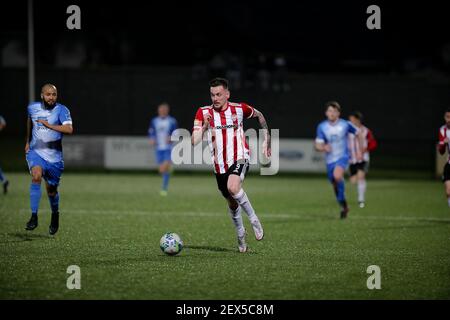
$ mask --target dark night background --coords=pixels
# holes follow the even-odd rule
[[[208,79],[217,76],[232,77],[232,100],[245,101],[256,106],[265,113],[272,128],[280,128],[281,137],[298,138],[313,138],[317,123],[323,118],[323,102],[332,99],[338,100],[344,108],[343,116],[355,109],[362,111],[380,143],[378,154],[380,166],[431,170],[434,166],[434,146],[444,110],[450,106],[450,35],[448,31],[448,15],[443,1],[424,2],[384,1],[172,1],[154,3],[139,1],[116,2],[98,1],[35,1],[34,13],[35,19],[36,94],[43,83],[52,82],[58,86],[61,101],[71,109],[77,134],[145,135],[148,121],[160,101],[169,101],[181,127],[190,128],[196,108],[209,103]],[[25,133],[25,108],[28,102],[26,57],[27,51],[27,6],[25,0],[18,0],[3,6],[1,14],[0,48],[2,52],[0,111],[9,124],[0,141],[10,145]],[[67,30],[66,25],[66,7],[75,3],[81,7],[81,30]],[[381,30],[367,30],[366,25],[366,9],[371,3],[381,7]]]

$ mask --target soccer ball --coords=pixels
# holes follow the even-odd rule
[[[182,250],[183,246],[183,242],[181,239],[178,234],[171,232],[167,232],[161,237],[160,242],[160,247],[163,252],[169,255],[175,255],[179,253]]]

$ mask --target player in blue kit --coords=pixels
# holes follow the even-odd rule
[[[357,127],[347,121],[340,119],[341,108],[338,102],[334,101],[330,101],[325,104],[327,120],[320,123],[317,128],[317,134],[315,142],[316,151],[325,152],[327,168],[327,175],[334,188],[336,197],[341,207],[341,211],[340,215],[341,219],[346,218],[349,210],[346,200],[345,195],[344,173],[349,164],[348,134],[353,133],[360,141],[361,145],[364,144],[363,139]],[[355,156],[361,160],[363,156],[361,152]]]
[[[0,182],[3,186],[3,193],[6,194],[7,194],[8,184],[9,186],[9,181],[8,181],[3,173],[2,169],[0,167]],[[0,115],[0,131],[2,131],[6,126],[6,122],[4,118]]]
[[[30,197],[31,217],[26,226],[26,230],[34,230],[38,225],[38,211],[41,194],[41,182],[43,178],[46,182],[46,187],[52,213],[49,229],[50,235],[54,235],[58,230],[59,226],[59,194],[57,189],[64,167],[62,147],[62,140],[63,134],[73,134],[72,120],[70,113],[67,107],[61,104],[57,103],[57,88],[51,84],[46,84],[42,87],[41,94],[41,101],[31,103],[28,107],[27,134],[25,150],[27,163],[32,177],[32,181],[30,187]]]
[[[148,132],[150,140],[150,144],[155,147],[156,155],[156,160],[159,166],[159,171],[163,179],[160,193],[163,197],[167,195],[170,173],[172,143],[170,139],[171,135],[177,128],[177,120],[169,115],[170,109],[169,105],[166,102],[159,105],[157,110],[158,116],[152,119],[149,126]]]

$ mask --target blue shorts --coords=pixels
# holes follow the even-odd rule
[[[156,160],[159,166],[160,165],[164,162],[167,161],[171,162],[171,149],[166,149],[164,150],[156,150]]]
[[[39,166],[43,169],[43,177],[46,182],[50,185],[54,186],[58,186],[60,181],[61,176],[64,170],[64,165],[63,161],[58,162],[54,163],[49,162],[40,157],[34,150],[30,150],[26,155],[26,159],[31,174],[32,167]]]
[[[333,173],[336,166],[339,166],[346,170],[349,164],[349,158],[347,157],[343,157],[345,158],[340,158],[340,159],[334,162],[327,164],[327,174],[328,178],[332,183],[334,179],[333,174]]]

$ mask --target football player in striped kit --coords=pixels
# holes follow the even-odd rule
[[[262,240],[264,236],[263,228],[247,195],[241,186],[249,169],[249,148],[244,135],[243,121],[252,118],[257,118],[264,132],[263,154],[267,157],[271,157],[271,141],[268,127],[265,118],[261,112],[245,103],[234,103],[229,101],[230,95],[228,80],[221,78],[215,78],[210,83],[210,92],[212,104],[198,109],[195,117],[191,144],[195,145],[202,141],[205,131],[207,135],[207,140],[214,166],[214,170],[218,187],[223,196],[227,200],[230,214],[236,229],[239,251],[247,252],[246,234],[241,215],[241,208],[245,211],[250,221],[257,241]]]
[[[446,124],[442,126],[439,130],[439,135],[438,150],[441,155],[444,155],[446,151],[449,151],[450,133],[450,109],[447,109],[444,115],[444,119]],[[444,184],[447,197],[448,205],[450,208],[450,154],[449,157],[444,167],[442,178]]]
[[[362,124],[363,117],[362,112],[356,111],[349,115],[349,120],[353,125],[359,129],[364,144],[361,147],[359,141],[353,133],[350,133],[348,137],[349,141],[348,142],[350,153],[350,165],[349,169],[350,173],[350,180],[352,184],[357,184],[358,201],[360,209],[365,207],[365,195],[367,187],[366,176],[368,172],[370,158],[369,153],[376,149],[377,143],[371,130]],[[359,152],[364,156],[361,160],[356,159]]]

